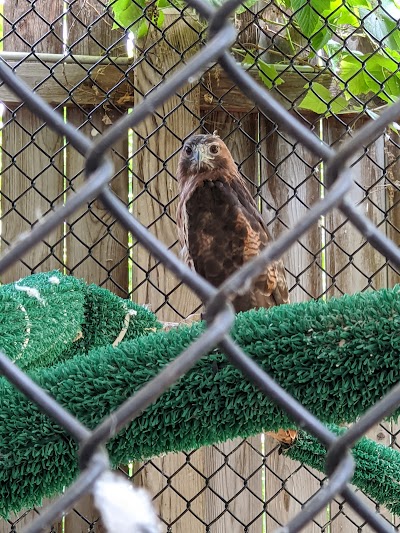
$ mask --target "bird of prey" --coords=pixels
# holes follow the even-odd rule
[[[226,145],[217,135],[212,135],[194,135],[185,142],[179,160],[177,176],[180,192],[177,214],[178,234],[184,258],[189,265],[212,284],[217,287],[246,262],[258,254],[272,241],[264,221]],[[289,302],[288,290],[283,263],[279,260],[268,264],[249,290],[234,299],[233,304],[236,311],[246,311],[253,308],[268,307]]]
[[[185,142],[179,160],[177,175],[180,192],[177,213],[178,234],[184,258],[187,264],[205,278],[213,285],[217,287],[246,262],[259,254],[272,240],[264,221],[225,143],[215,133],[211,135],[194,135]],[[279,260],[268,264],[249,289],[238,295],[232,302],[237,312],[262,307],[266,308],[289,302],[288,290],[283,263]],[[268,433],[284,445],[291,445],[296,437],[297,431],[280,429],[277,433]]]

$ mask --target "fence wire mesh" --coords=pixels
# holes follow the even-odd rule
[[[1,271],[3,284],[34,272],[58,269],[150,306],[163,322],[179,322],[204,307],[209,318],[207,331],[175,363],[174,379],[162,371],[157,388],[151,381],[144,389],[153,400],[211,348],[219,343],[230,361],[248,378],[330,449],[327,474],[330,480],[308,467],[280,457],[276,443],[265,435],[119,468],[134,482],[149,487],[166,531],[273,531],[287,523],[285,531],[391,531],[399,525],[397,519],[348,485],[354,467],[350,449],[367,428],[369,437],[397,448],[398,424],[379,421],[400,403],[400,388],[384,399],[365,417],[366,425],[354,424],[344,437],[337,438],[259,368],[234,344],[228,333],[234,318],[226,296],[257,275],[265,262],[283,256],[293,302],[392,286],[399,281],[399,149],[398,124],[391,125],[400,114],[399,32],[397,3],[388,1],[266,1],[241,3],[234,0],[213,7],[204,0],[131,2],[86,0],[20,1],[2,3],[1,88]],[[216,131],[226,141],[275,238],[274,244],[217,290],[180,263],[175,224],[177,159],[184,140],[192,133]],[[96,509],[85,494],[109,464],[101,446],[146,406],[139,393],[91,432],[26,378],[3,356],[0,362],[2,373],[80,442],[81,476],[59,500],[2,521],[0,531],[41,531],[103,531]],[[60,515],[71,504],[74,509],[61,520]]]

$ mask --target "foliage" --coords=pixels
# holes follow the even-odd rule
[[[113,12],[114,24],[113,29],[121,28],[129,29],[134,34],[136,38],[141,38],[147,34],[150,22],[161,28],[164,20],[164,15],[163,8],[172,6],[168,0],[157,0],[148,5],[147,0],[113,0],[109,4]]]
[[[398,24],[400,17],[400,0],[275,0],[275,5],[280,11],[283,22],[279,23],[279,38],[290,45],[293,54],[278,54],[270,61],[266,61],[259,49],[236,50],[242,54],[244,67],[257,68],[260,78],[269,89],[285,82],[277,73],[295,69],[300,71],[313,60],[315,72],[331,71],[335,81],[329,89],[317,82],[318,78],[306,85],[305,96],[300,103],[299,107],[327,114],[371,109],[380,103],[390,104],[400,96],[400,31]],[[168,7],[184,8],[185,0],[109,0],[115,22],[115,27],[129,28],[137,39],[146,35],[150,24],[162,27],[164,20],[164,9]],[[252,7],[258,0],[246,0],[236,13],[241,13]],[[207,0],[215,6],[221,5],[224,0]],[[277,21],[265,21],[266,25],[273,24]],[[364,49],[356,49],[360,42]],[[365,43],[369,51],[365,52]],[[275,45],[273,40],[270,49]]]
[[[308,59],[314,59],[316,72],[330,70],[337,82],[332,85],[329,90],[316,82],[311,83],[306,94],[299,107],[323,113],[335,113],[357,111],[376,105],[375,96],[387,104],[394,102],[400,95],[400,74],[399,67],[400,31],[398,27],[400,16],[400,0],[279,0],[278,3],[285,14],[286,22],[285,28],[287,41],[291,39],[290,30],[294,28],[307,40]],[[281,64],[293,65],[293,58],[282,58]],[[369,52],[361,51],[356,48],[361,45],[368,45]]]

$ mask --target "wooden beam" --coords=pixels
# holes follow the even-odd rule
[[[22,80],[47,102],[55,106],[60,104],[73,107],[77,105],[96,105],[101,103],[109,96],[111,102],[120,107],[130,107],[133,103],[133,85],[125,77],[126,65],[101,64],[94,67],[93,64],[48,63],[25,61],[16,63],[12,62],[7,63]],[[7,104],[18,104],[21,100],[5,85],[1,85],[0,90],[0,100]]]
[[[9,62],[10,67],[14,69],[20,78],[45,100],[53,105],[96,105],[102,103],[107,97],[110,103],[122,109],[132,107],[134,103],[135,93],[133,77],[135,69],[130,65],[100,64],[94,67],[92,62],[77,64],[64,62],[48,63],[27,60],[22,62]],[[229,111],[247,113],[256,110],[253,103],[245,97],[220,67],[215,66],[201,78],[200,105],[202,110],[207,111],[223,106]],[[332,85],[332,77],[329,73],[314,72],[311,67],[300,72],[289,70],[278,75],[285,82],[269,91],[287,109],[299,104],[304,94],[306,84],[314,80],[328,88]],[[6,85],[0,86],[0,100],[7,104],[17,104],[21,102]],[[248,72],[264,89],[257,70],[253,68]]]
[[[201,101],[200,105],[203,110],[213,110],[218,106],[222,106],[230,112],[238,112],[242,113],[257,112],[257,108],[255,106],[230,79],[221,67],[217,66],[204,75],[202,80]],[[305,86],[310,82],[316,81],[325,87],[329,89],[332,83],[332,75],[325,73],[315,72],[311,70],[307,72],[299,72],[292,70],[288,70],[279,74],[284,83],[275,88],[269,89],[270,94],[281,104],[287,109],[298,106],[304,97],[306,92]],[[255,67],[247,71],[255,81],[259,83],[261,87],[268,90],[264,84],[260,79],[258,70]]]

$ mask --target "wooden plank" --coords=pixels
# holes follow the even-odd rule
[[[174,220],[177,202],[178,191],[175,176],[179,152],[184,138],[195,131],[198,125],[199,99],[199,89],[197,88],[185,96],[185,108],[179,96],[172,97],[155,113],[145,120],[134,129],[134,154],[132,159],[133,177],[133,199],[132,206],[133,214],[167,246],[179,253],[176,228]],[[177,289],[179,282],[163,265],[159,265],[140,245],[134,244],[133,252],[134,270],[134,299],[142,303],[149,304],[163,321],[178,321],[194,312],[200,303],[190,290],[185,287]],[[175,67],[180,65],[181,57],[179,51],[185,52],[197,39],[197,34],[183,21],[177,22],[176,15],[168,15],[168,19],[171,23],[166,30],[164,40],[159,42],[155,48],[150,47],[151,41],[159,39],[159,34],[149,35],[145,43],[151,50],[136,71],[136,86],[139,94],[145,95],[162,81],[164,72],[170,77]],[[171,48],[169,41],[178,51]],[[180,92],[185,93],[186,87]]]
[[[94,201],[88,207],[84,206],[69,218],[67,228],[67,266],[71,274],[102,286],[124,297],[128,297],[128,233],[98,201]],[[91,107],[83,109],[68,109],[67,115],[68,121],[91,138],[99,135],[120,118],[121,113],[109,105],[104,98],[104,105],[93,111]],[[92,38],[87,37],[81,40],[78,45],[73,45],[75,39],[81,38],[82,29],[81,23],[88,27],[98,16],[97,12],[83,0],[72,5],[67,23],[71,26],[68,35],[70,48],[74,53],[98,54],[102,51]],[[115,174],[111,187],[124,203],[128,204],[128,137],[123,135],[114,146],[111,155],[115,168]],[[66,155],[66,167],[70,188],[68,193],[78,189],[84,182],[84,158],[71,148],[67,146]],[[110,21],[107,15],[93,27],[91,35],[99,40],[105,47],[110,46],[120,35],[111,30]],[[75,21],[74,15],[79,16],[80,24]]]
[[[179,254],[175,221],[178,189],[175,178],[178,156],[184,138],[196,130],[198,125],[199,105],[199,88],[185,95],[185,107],[178,95],[173,96],[154,113],[134,129],[133,186],[132,212],[162,242]],[[200,520],[204,520],[204,478],[196,472],[204,471],[204,453],[200,450],[190,456],[190,463],[186,462],[186,454],[169,454],[163,457],[155,458],[148,464],[135,466],[139,471],[135,479],[147,488],[152,495],[156,495],[155,503],[164,524],[164,531],[201,533],[205,529]],[[134,244],[132,257],[133,263],[133,297],[137,302],[150,305],[161,320],[176,322],[196,311],[200,302],[187,287],[181,286],[179,281],[162,265],[158,264],[142,246]],[[183,54],[186,60],[197,50],[193,45],[198,39],[197,32],[175,13],[166,15],[166,28],[161,41],[159,32],[153,31],[139,45],[143,51],[141,57],[145,59],[135,69],[135,85],[139,93],[145,95],[160,83],[164,77],[170,78],[175,68],[180,67]],[[196,28],[198,23],[190,17],[189,22]],[[184,94],[188,88],[184,87],[179,94]],[[134,103],[138,103],[143,99],[138,96]]]
[[[263,484],[263,460],[261,435],[244,440],[239,438],[222,443],[212,447],[205,448],[205,462],[206,468],[204,472],[208,480],[206,492],[206,510],[205,521],[208,526],[209,533],[224,533],[228,531],[245,531],[251,533],[261,533],[263,526],[263,507],[264,503]]]
[[[339,296],[345,293],[352,294],[359,291],[380,289],[387,286],[387,271],[385,258],[366,242],[364,237],[351,225],[341,213],[336,210],[326,215],[324,224],[326,247],[327,295],[332,296]],[[386,203],[386,193],[383,172],[385,162],[384,137],[382,136],[367,148],[360,148],[351,161],[355,184],[350,192],[350,197],[353,203],[384,232],[386,231],[385,215]],[[331,532],[357,532],[362,525],[363,533],[372,532],[372,528],[363,524],[363,520],[340,497],[331,506]],[[324,122],[324,140],[336,149],[348,139],[348,129],[342,122],[333,117]],[[389,445],[391,425],[385,423],[374,427],[367,433],[368,437],[382,444]],[[357,123],[357,129],[352,131],[352,135],[356,134],[358,129],[369,119],[360,119]],[[392,516],[382,508],[380,513],[390,521]],[[366,497],[361,496],[374,510],[376,504]]]
[[[389,129],[386,133],[384,150],[385,156],[385,160],[386,180],[385,184],[386,202],[387,226],[387,234],[397,246],[400,246],[400,218],[399,213],[400,191],[400,183],[399,179],[400,173],[400,148],[398,135]],[[384,425],[389,428],[391,433],[389,445],[398,450],[400,447],[400,440],[398,436],[400,431],[400,424],[394,421],[389,424],[387,421]],[[400,270],[392,265],[388,263],[387,272],[388,279],[386,283],[390,289],[400,282]],[[394,516],[393,521],[396,528],[399,528],[400,516]]]
[[[224,533],[228,531],[247,531],[251,533],[258,533],[262,532],[263,516],[263,460],[261,435],[244,440],[239,438],[211,447],[205,448],[206,475],[209,479],[206,494],[206,523],[210,525],[210,533]],[[252,114],[246,116],[217,111],[207,116],[205,126],[209,132],[217,131],[230,150],[242,174],[246,178],[250,190],[255,194],[258,183],[258,164],[256,153],[258,134],[258,119],[256,115]]]
[[[231,112],[239,112],[243,113],[252,112],[256,113],[258,109],[254,107],[254,102],[250,101],[237,85],[235,85],[220,67],[217,66],[204,76],[204,86],[201,95],[201,107],[203,111],[208,111],[213,110],[220,105]],[[302,72],[301,74],[289,69],[279,74],[280,79],[284,82],[276,88],[267,89],[260,79],[258,68],[252,68],[249,72],[252,78],[259,83],[261,87],[268,91],[276,100],[287,109],[295,107],[302,101],[305,95],[306,91],[305,87],[307,82],[316,81],[325,87],[329,88],[332,82],[331,76],[320,72],[317,67],[314,72]]]
[[[370,289],[378,289],[386,286],[386,259],[370,245],[365,243],[365,239],[346,219],[346,218],[336,210],[326,215],[325,229],[328,283],[327,287],[329,296],[339,296],[345,293],[352,293]],[[362,148],[355,154],[352,162],[355,185],[350,192],[350,196],[355,205],[359,205],[361,211],[385,232],[385,210],[386,200],[385,185],[383,177],[384,159],[384,141],[381,137],[366,150]],[[338,119],[332,118],[325,121],[324,140],[337,149],[347,138],[346,127]],[[365,124],[366,120],[360,119],[357,123],[357,128]]]
[[[128,297],[128,232],[108,212],[97,200],[87,206],[83,206],[67,220],[67,268],[72,275],[83,278],[90,283],[95,283],[108,289],[123,297]],[[96,41],[106,48],[111,47],[112,43],[120,37],[119,33],[112,31],[111,19],[107,14],[100,20],[93,24],[99,15],[92,5],[84,0],[80,0],[70,4],[66,22],[68,30],[67,41],[71,53],[93,55],[103,54],[102,47]],[[67,108],[67,120],[85,134],[92,138],[102,133],[120,117],[121,113],[108,104],[107,99],[102,95],[103,105],[96,108]],[[91,524],[95,523],[93,531],[102,533],[103,529],[101,521],[97,521],[99,513],[93,506],[91,496],[87,495],[74,505],[74,509],[65,516],[65,533],[87,532]],[[114,146],[111,156],[115,166],[115,176],[112,183],[112,188],[124,202],[128,204],[128,137],[123,135]],[[70,187],[67,194],[71,193],[84,183],[84,160],[72,147],[67,147],[66,156],[66,172]],[[89,78],[86,83],[94,84]],[[71,96],[75,100],[75,90]],[[91,26],[91,32],[86,30]]]
[[[261,117],[261,139],[260,143],[261,159],[260,165],[261,181],[260,197],[263,212],[274,240],[284,231],[295,226],[298,221],[306,214],[309,208],[320,198],[320,170],[318,158],[306,150],[303,146],[288,135],[276,130],[275,125]],[[315,225],[282,257],[286,268],[291,302],[298,302],[320,297],[322,292],[322,272],[320,251],[321,247],[321,236],[319,227]]]
[[[89,283],[95,283],[108,289],[122,297],[128,297],[128,232],[123,227],[104,207],[97,199],[88,206],[83,206],[70,217],[67,222],[67,257],[66,264],[70,274],[84,279]],[[109,122],[113,123],[120,117],[120,113],[112,109],[105,110],[101,108],[95,112],[90,111],[91,117],[89,122],[86,113],[77,109],[68,111],[67,117],[69,122],[80,128],[81,132],[89,136],[105,131],[109,126]],[[115,176],[112,182],[112,189],[124,203],[128,203],[128,138],[123,136],[113,147],[111,157],[115,166]],[[84,158],[77,153],[73,148],[68,147],[66,155],[66,168],[68,179],[71,184],[70,194],[84,183]]]
[[[385,157],[385,162],[386,180],[384,186],[386,197],[387,227],[387,234],[398,247],[400,244],[400,212],[399,208],[400,202],[400,147],[398,135],[388,129],[384,147]],[[400,282],[400,270],[390,264],[388,266],[388,287],[392,287]]]
[[[5,111],[3,119],[2,138],[1,208],[2,218],[1,250],[3,251],[22,234],[26,232],[44,215],[51,210],[54,204],[59,203],[63,188],[63,159],[60,150],[63,142],[62,138],[43,125],[43,121],[32,115],[26,108],[13,106]],[[3,45],[5,49],[24,52],[31,47],[39,52],[45,48],[51,52],[61,52],[61,44],[51,32],[49,24],[62,13],[63,5],[62,0],[56,0],[49,5],[45,0],[39,0],[35,5],[35,10],[23,17],[27,5],[8,3],[4,5],[4,32]],[[1,281],[7,283],[29,274],[33,271],[41,271],[63,267],[63,228],[60,226],[15,265],[2,276]],[[35,44],[45,33],[49,33],[40,43]],[[39,15],[50,22],[45,24]]]
[[[3,519],[0,520],[0,533],[22,533],[24,529],[34,522],[42,510],[46,509],[54,500],[44,498],[42,507],[23,511],[15,514],[11,513],[7,520]],[[58,520],[54,525],[50,526],[44,530],[44,533],[63,533],[62,524],[62,520]]]
[[[47,102],[54,105],[64,105],[68,107],[75,107],[76,105],[91,106],[102,104],[107,94],[113,104],[119,107],[128,108],[133,105],[133,84],[129,80],[133,75],[125,75],[128,65],[103,64],[96,66],[91,63],[68,63],[61,61],[64,57],[60,56],[60,60],[56,62],[42,62],[29,60],[24,62],[8,61],[8,64],[22,80]],[[8,104],[17,104],[21,101],[7,86],[3,85],[0,88],[0,100]],[[69,96],[72,90],[74,95],[73,100]]]
[[[162,521],[162,532],[178,533],[190,531],[196,533],[204,532],[204,489],[205,485],[204,474],[204,457],[203,448],[188,454],[183,453],[169,454],[155,458],[145,463],[136,463],[134,477],[135,483],[144,487],[154,499],[153,503]]]
[[[105,64],[95,66],[89,63],[78,64],[61,62],[48,62],[26,61],[22,63],[13,61],[7,62],[22,79],[44,99],[51,104],[70,107],[77,105],[97,105],[102,103],[107,94],[111,104],[123,109],[132,108],[135,98],[134,71],[138,66]],[[230,111],[244,113],[257,113],[255,106],[229,78],[220,66],[216,66],[202,77],[200,104],[203,112],[211,111],[221,105]],[[306,82],[314,80],[328,88],[332,85],[332,78],[327,72],[312,71],[314,67],[310,67],[311,72],[299,73],[290,69],[279,75],[283,82],[278,89],[271,89],[271,93],[284,107],[289,108],[302,102]],[[0,89],[0,100],[8,104],[18,104],[21,100],[4,84]],[[258,69],[254,67],[248,71],[252,78],[265,88],[265,85],[261,82]],[[69,97],[69,93],[72,89],[74,94],[73,102]]]
[[[56,205],[62,203],[63,179],[63,167],[62,156],[59,152],[63,142],[62,138],[43,125],[43,121],[32,115],[25,109],[22,108],[15,112],[15,120],[9,110],[5,112],[5,125],[2,131],[2,158],[3,170],[1,176],[2,194],[1,198],[2,224],[1,247],[3,252],[12,243],[29,230]],[[2,283],[9,283],[35,271],[44,271],[63,268],[63,229],[62,224],[49,234],[44,240],[23,256],[23,259],[9,269],[1,278]]]
[[[261,158],[260,163],[261,185],[260,190],[261,207],[274,239],[287,229],[294,227],[301,218],[306,216],[308,208],[316,202],[320,195],[320,189],[318,159],[288,135],[276,131],[276,126],[261,116],[260,147]],[[278,454],[278,447],[271,437],[265,436],[265,452],[268,456],[266,476],[266,489],[267,513],[266,524],[267,532],[273,531],[279,524],[285,524],[300,511],[302,503],[306,502],[320,487],[323,475],[311,469],[306,469],[295,462]],[[322,278],[320,250],[321,246],[320,230],[316,224],[295,244],[282,257],[286,268],[291,302],[298,302],[320,297],[322,291]],[[319,532],[327,518],[324,510],[316,518],[314,523],[307,526],[307,532]]]
[[[23,107],[10,106],[3,116],[4,126],[2,130],[1,215],[1,250],[4,251],[9,243],[14,242],[21,234],[25,232],[58,202],[63,190],[63,159],[59,151],[62,146],[62,138],[43,125],[43,121],[35,117]],[[53,34],[50,30],[50,24],[59,17],[63,9],[63,0],[55,0],[49,3],[45,0],[38,0],[35,4],[35,9],[23,16],[30,4],[19,2],[6,2],[3,7],[4,20],[3,49],[22,52],[29,50],[61,53],[62,46],[56,35],[61,33],[59,26],[55,22]],[[35,271],[42,271],[62,267],[63,239],[63,226],[57,228],[44,241],[24,256],[23,260],[12,266],[1,278],[2,283],[7,283]],[[32,522],[40,511],[51,504],[51,500],[45,500],[41,509],[22,511],[9,517],[16,527],[12,526],[8,521],[0,519],[0,533],[6,533],[10,531],[20,532]],[[54,524],[54,531],[61,531],[61,521]],[[36,42],[47,34],[41,41]]]
[[[106,533],[106,530],[102,523],[101,519],[99,517],[99,511],[94,505],[92,495],[86,494],[76,503],[71,511],[66,514],[64,521],[64,529],[61,533],[86,533],[89,531],[95,533]]]

